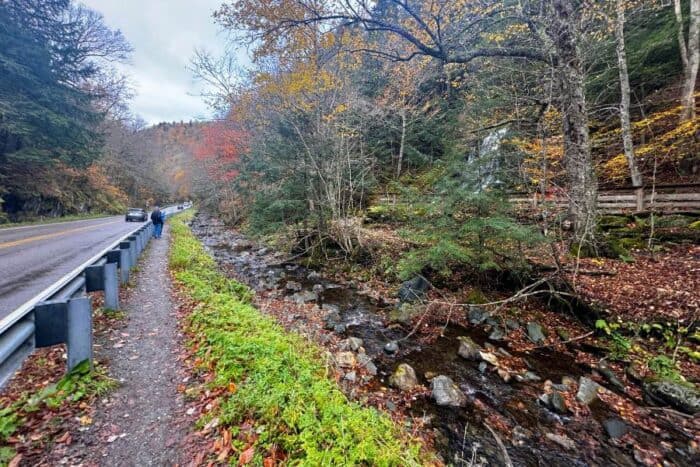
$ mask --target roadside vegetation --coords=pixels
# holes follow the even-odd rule
[[[66,423],[71,424],[73,415],[79,418],[80,426],[90,425],[92,420],[89,414],[89,404],[94,398],[104,395],[115,387],[118,383],[107,376],[104,367],[91,368],[86,360],[56,382],[46,385],[41,378],[51,373],[52,369],[60,371],[65,363],[61,359],[53,360],[51,356],[56,351],[47,351],[46,357],[32,362],[35,371],[27,370],[41,380],[35,382],[39,387],[32,387],[32,377],[19,388],[20,394],[5,391],[0,401],[2,407],[0,411],[0,466],[7,466],[11,461],[15,465],[21,465],[22,458],[33,451],[43,452],[45,445],[53,445],[56,441],[65,443],[70,436],[67,432],[63,432]],[[21,446],[24,454],[19,454],[14,446]]]
[[[332,372],[324,362],[328,360],[322,349],[300,337],[286,332],[271,318],[264,315],[251,304],[251,291],[245,286],[222,275],[214,262],[186,225],[189,213],[172,219],[172,242],[170,262],[174,277],[184,293],[195,302],[186,324],[191,344],[197,358],[197,367],[213,373],[213,379],[205,387],[210,391],[225,390],[220,406],[200,422],[203,426],[216,416],[221,427],[233,433],[234,448],[243,463],[254,459],[258,464],[271,455],[294,465],[423,465],[430,460],[423,455],[417,441],[409,439],[387,416],[348,400],[329,376]],[[237,437],[245,424],[252,425],[255,436]]]

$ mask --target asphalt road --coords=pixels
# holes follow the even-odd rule
[[[131,231],[137,229],[140,223],[125,222],[124,215],[87,220],[0,229],[0,320],[71,271]]]

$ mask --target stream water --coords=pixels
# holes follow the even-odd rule
[[[480,346],[493,345],[497,354],[504,342],[489,341],[488,333],[478,326],[463,327],[453,324],[447,326],[442,336],[429,344],[423,344],[414,338],[404,339],[409,329],[387,325],[390,306],[369,298],[351,287],[330,282],[315,273],[297,265],[280,263],[282,256],[265,248],[258,248],[242,235],[227,228],[215,219],[199,214],[192,222],[192,230],[224,270],[257,291],[275,291],[281,295],[290,295],[300,284],[302,291],[316,291],[319,305],[337,307],[340,312],[340,337],[359,337],[378,370],[377,377],[369,384],[386,385],[388,378],[399,363],[407,363],[413,367],[421,384],[431,387],[425,374],[448,375],[468,397],[466,408],[438,406],[429,395],[419,397],[410,408],[412,416],[429,418],[431,429],[435,430],[436,449],[448,465],[507,465],[502,449],[485,424],[495,419],[504,421],[511,429],[512,437],[501,439],[513,464],[533,466],[637,465],[630,442],[611,440],[601,424],[618,416],[599,400],[591,404],[591,415],[582,419],[556,413],[538,402],[545,380],[560,383],[563,377],[591,376],[589,370],[577,364],[571,356],[545,349],[522,355],[529,367],[540,379],[536,381],[507,383],[495,372],[479,368],[479,362],[466,361],[457,354],[460,336],[468,336]],[[641,429],[631,428],[635,442],[643,446],[653,446],[665,442],[669,447],[665,459],[668,465],[699,465],[688,449],[689,438],[670,424],[660,436]],[[399,351],[391,356],[384,351],[385,343],[400,339]],[[558,435],[565,435],[564,442],[551,440]],[[575,442],[573,446],[566,446],[566,437]]]

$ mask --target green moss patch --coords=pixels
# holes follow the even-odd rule
[[[203,365],[214,370],[213,389],[236,387],[236,392],[224,396],[217,415],[224,426],[230,426],[233,432],[246,421],[254,420],[259,437],[255,441],[255,463],[262,464],[262,453],[279,447],[288,455],[287,462],[292,465],[424,465],[419,442],[412,440],[386,416],[374,409],[349,401],[330,377],[332,371],[325,363],[324,350],[299,336],[287,332],[271,318],[264,315],[250,304],[251,293],[247,287],[220,274],[213,259],[208,255],[186,225],[184,215],[172,220],[171,268],[183,291],[198,303],[189,317],[187,325],[192,335],[197,354]]]

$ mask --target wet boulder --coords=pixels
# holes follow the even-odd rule
[[[483,323],[491,316],[488,312],[482,308],[477,306],[470,306],[468,316],[469,321],[471,324],[478,325]]]
[[[654,405],[668,405],[683,412],[693,415],[700,412],[700,394],[696,388],[691,386],[671,381],[657,381],[645,384],[644,389],[645,399],[650,403]]]
[[[458,337],[460,344],[458,351],[458,355],[468,360],[476,361],[480,360],[480,348],[470,337],[465,336]]]
[[[597,367],[597,369],[608,381],[611,385],[620,391],[625,392],[625,386],[622,382],[608,366],[605,362],[600,362]]]
[[[629,427],[620,419],[611,418],[604,421],[603,426],[605,430],[610,438],[615,439],[619,438],[625,435],[629,431]]]
[[[339,311],[329,311],[324,318],[324,328],[328,330],[334,330],[338,326],[342,324],[341,317]]]
[[[384,351],[388,354],[395,354],[399,349],[398,343],[395,341],[391,341],[387,343],[386,343],[384,347]]]
[[[401,363],[396,369],[389,379],[389,385],[402,391],[408,391],[414,388],[414,387],[419,384],[414,370],[409,364]]]
[[[400,302],[405,303],[410,303],[423,297],[429,288],[429,284],[426,279],[421,276],[418,276],[410,280],[402,283],[399,290],[398,295]]]
[[[580,377],[579,382],[579,387],[578,391],[576,395],[577,400],[581,403],[587,405],[591,403],[598,398],[598,393],[601,388],[599,384],[589,378],[585,377]]]
[[[412,323],[413,318],[419,314],[422,308],[418,305],[407,303],[401,303],[389,313],[389,321],[393,323],[399,323],[404,325],[408,325]]]
[[[561,393],[557,391],[553,391],[549,398],[550,406],[552,409],[558,413],[563,414],[567,413],[569,409],[565,400]]]
[[[535,322],[527,322],[527,331],[528,337],[533,343],[539,344],[545,341],[546,337],[540,324]]]
[[[505,332],[499,326],[495,326],[492,331],[489,335],[488,339],[498,341],[503,340],[506,336]]]
[[[452,379],[445,375],[441,375],[432,379],[431,384],[432,396],[438,405],[443,406],[461,407],[465,405],[467,400],[466,396],[454,382]]]
[[[308,302],[317,301],[319,296],[314,292],[306,290],[307,291],[298,292],[292,295],[292,300],[296,303],[300,305]]]

